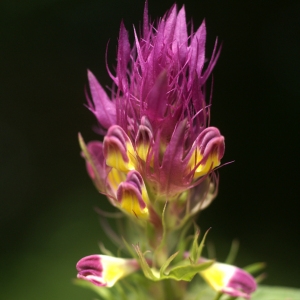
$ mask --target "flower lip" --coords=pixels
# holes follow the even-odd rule
[[[88,269],[89,270],[94,270],[100,272],[104,271],[103,270],[102,264],[101,264],[99,255],[92,255],[85,257],[78,261],[77,266],[76,264],[76,269],[80,272]]]
[[[97,255],[91,255],[80,259],[76,266],[76,267],[78,271],[77,278],[82,279],[89,281],[98,286],[106,286],[106,282],[103,282],[103,267],[101,263],[100,257]]]
[[[223,157],[225,149],[224,142],[224,137],[221,135],[219,130],[215,127],[209,127],[204,130],[203,130],[199,136],[197,143],[199,146],[200,152],[203,156],[204,163],[210,153],[216,153],[219,159],[219,160]]]

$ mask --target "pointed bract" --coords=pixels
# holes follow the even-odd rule
[[[88,75],[90,90],[93,101],[93,103],[89,101],[89,108],[94,114],[98,120],[101,125],[106,129],[107,129],[111,126],[116,123],[116,105],[109,98],[104,90],[95,77],[92,72],[88,71]]]

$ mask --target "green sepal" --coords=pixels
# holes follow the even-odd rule
[[[99,243],[99,247],[102,254],[109,256],[113,256],[111,257],[115,256],[114,254],[105,247],[103,243]]]
[[[196,231],[193,242],[192,247],[190,251],[190,259],[192,263],[192,264],[196,264],[201,256],[202,251],[204,247],[204,242],[205,244],[206,237],[210,229],[210,228],[206,231],[203,237],[199,246],[198,245],[198,240],[200,233],[199,227],[198,229],[196,226]]]
[[[197,258],[199,259],[202,253],[202,251],[204,247],[205,243],[204,245],[207,235],[211,228],[209,228],[205,233],[203,237],[199,246],[197,254]]]
[[[127,241],[126,241],[124,237],[122,237],[123,242],[127,250],[130,254],[132,257],[136,259],[137,257],[136,253],[132,250],[132,246],[131,248],[130,246]]]
[[[158,281],[168,279],[173,279],[179,281],[181,280],[186,281],[191,281],[195,275],[199,272],[204,270],[211,266],[215,261],[213,260],[209,260],[199,264],[191,264],[187,261],[182,262],[178,265],[170,269],[166,275],[165,272],[170,264],[178,254],[177,252],[170,256],[162,266],[159,272],[151,269],[148,263],[140,249],[139,245],[133,245],[134,248],[138,256],[139,261],[145,277],[153,281]],[[181,264],[184,263],[184,265]]]
[[[257,262],[259,263],[254,263],[247,266],[243,268],[246,271],[251,274],[258,273],[256,272],[261,272],[266,267],[266,263],[262,262]],[[258,283],[261,283],[266,277],[266,273],[262,273],[255,277],[255,281]]]
[[[198,227],[196,227],[196,232],[194,236],[194,241],[193,239],[192,247],[190,253],[190,259],[193,264],[195,264],[197,262],[198,258],[199,258],[197,254],[198,254],[198,240],[200,233],[200,231]]]
[[[203,262],[205,263],[198,264],[194,264],[182,266],[179,266],[172,268],[167,276],[167,278],[171,278],[178,281],[182,280],[185,281],[191,281],[196,274],[201,271],[203,271],[212,265],[215,261],[214,260],[211,260],[207,261]]]
[[[266,264],[263,262],[257,262],[259,263],[254,263],[247,266],[243,268],[246,271],[251,274],[262,271],[264,268],[265,270]]]
[[[233,240],[231,246],[229,253],[224,263],[227,264],[233,265],[235,261],[239,248],[239,241],[237,240]]]
[[[147,278],[152,280],[155,281],[159,280],[160,279],[156,276],[154,274],[145,258],[140,249],[139,245],[133,245],[134,248],[139,258],[141,268],[142,268],[144,274]]]
[[[169,257],[166,261],[162,266],[160,270],[160,277],[163,277],[165,272],[165,271],[170,264],[175,258],[178,254],[180,252],[177,252],[175,253]]]

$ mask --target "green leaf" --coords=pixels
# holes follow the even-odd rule
[[[214,262],[215,261],[211,260],[200,264],[195,265],[191,265],[174,267],[169,273],[167,277],[167,278],[171,278],[177,280],[191,281],[195,274],[206,269],[211,266]]]
[[[252,300],[299,300],[300,298],[300,289],[283,287],[271,286],[265,286],[261,285],[263,286],[259,286],[258,290],[254,293],[251,299]]]
[[[251,300],[300,300],[300,289],[284,287],[270,286],[259,285],[257,291],[252,294]],[[203,283],[201,279],[196,277],[195,280],[193,280],[191,288],[184,300],[213,300],[216,296],[216,292],[207,285]],[[234,299],[226,295],[221,298],[225,300]],[[236,300],[243,300],[240,297]]]

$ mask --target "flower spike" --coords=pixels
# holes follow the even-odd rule
[[[98,286],[103,287],[101,286],[111,287],[120,279],[138,270],[139,269],[139,265],[135,259],[126,259],[113,257],[105,255],[91,255],[81,259],[76,266],[78,273],[77,278],[86,280]]]
[[[168,291],[167,299],[185,299],[193,289],[183,281],[191,281],[197,273],[216,291],[234,297],[242,297],[248,300],[256,288],[256,283],[252,276],[245,271],[234,266],[201,258],[205,237],[198,244],[199,230],[197,230],[189,252],[184,252],[189,246],[188,228],[195,220],[196,214],[208,207],[217,195],[219,178],[215,171],[221,163],[225,149],[224,138],[218,128],[210,126],[211,96],[207,94],[206,83],[215,65],[221,50],[216,41],[210,60],[205,54],[206,40],[206,25],[204,20],[199,28],[194,30],[193,24],[188,25],[184,6],[178,10],[176,4],[161,18],[156,22],[150,22],[148,16],[148,4],[146,0],[144,11],[143,24],[139,30],[134,29],[134,42],[130,44],[129,35],[122,21],[120,27],[117,50],[117,64],[113,74],[107,69],[114,85],[109,96],[92,73],[88,71],[90,89],[87,101],[88,107],[97,119],[101,132],[105,134],[103,143],[94,141],[85,145],[80,135],[79,140],[88,173],[98,190],[107,196],[113,205],[122,211],[126,217],[121,219],[123,241],[128,251],[135,259],[126,259],[109,256],[110,252],[102,252],[109,255],[93,255],[82,258],[77,265],[78,277],[99,286],[111,287],[120,279],[140,269],[144,272],[135,275],[134,288],[138,288],[137,299],[163,299]],[[111,293],[117,298],[120,290],[127,298],[126,289],[113,289]],[[133,245],[135,252],[131,249],[132,239],[137,243]],[[120,239],[114,238],[120,247]],[[177,283],[166,281],[170,279],[178,281]],[[159,285],[155,285],[155,281],[162,281]]]

